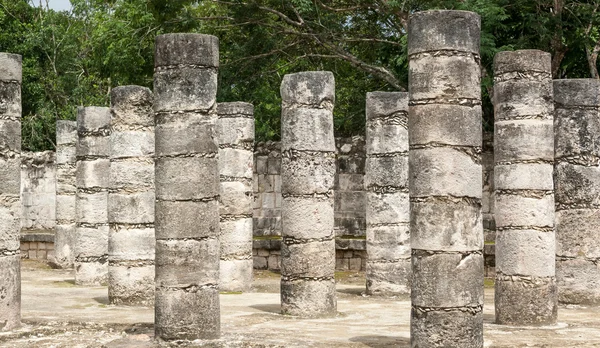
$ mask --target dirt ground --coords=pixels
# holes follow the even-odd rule
[[[171,347],[253,347],[257,348],[278,347],[409,347],[409,298],[383,299],[364,295],[364,275],[359,273],[338,273],[338,317],[328,319],[300,319],[279,315],[279,275],[271,272],[256,272],[253,292],[241,294],[221,294],[222,339],[210,342],[174,343],[158,343],[153,340],[153,308],[119,307],[108,305],[107,287],[75,287],[71,271],[53,269],[42,263],[25,260],[22,267],[22,307],[23,327],[15,331],[0,334],[0,347],[101,347],[112,348]],[[493,325],[493,287],[486,290],[485,317],[485,347],[600,347],[600,308],[574,306],[560,307],[558,324],[550,327],[520,328]]]

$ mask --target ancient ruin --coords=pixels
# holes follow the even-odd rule
[[[220,225],[220,290],[233,292],[250,290],[253,277],[253,257],[252,253],[253,231],[253,222],[252,218],[253,208],[252,182],[253,176],[254,120],[252,104],[239,102],[218,104],[218,119],[216,127],[219,145],[220,203],[219,207]]]
[[[479,62],[480,18],[476,13],[458,11],[427,11],[413,14],[410,19],[408,48],[409,60],[409,171],[410,217],[413,282],[411,288],[411,346],[416,347],[483,347],[483,282],[482,179],[481,156],[482,137],[481,122],[481,95]]]
[[[600,224],[600,199],[598,193],[600,186],[600,173],[599,169],[600,145],[598,134],[600,130],[600,81],[593,79],[554,80],[554,98],[555,104],[554,153],[556,157],[554,163],[554,181],[556,208],[556,273],[559,301],[568,304],[595,305],[600,304],[600,271],[596,262],[600,257],[600,242],[598,231]]]
[[[156,152],[155,156],[156,210],[155,224],[156,232],[156,263],[155,332],[157,337],[165,340],[198,339],[210,339],[220,337],[219,282],[219,189],[218,146],[216,133],[217,107],[216,99],[219,58],[218,39],[213,36],[197,34],[167,34],[156,37],[154,88],[155,98]]]
[[[531,325],[550,324],[556,322],[557,306],[554,257],[555,253],[553,167],[554,156],[552,83],[550,53],[534,50],[500,52],[494,58],[495,155],[495,181],[496,267],[495,300],[496,322],[501,324],[520,325]]]
[[[408,169],[408,92],[375,92],[366,94],[366,146],[367,158],[365,172],[365,187],[368,192],[366,211],[367,237],[367,266],[365,272],[367,293],[374,295],[398,295],[410,293],[411,261],[409,220]]]
[[[21,322],[21,281],[20,258],[20,245],[19,241],[21,212],[20,189],[21,141],[21,115],[22,111],[21,100],[22,68],[22,56],[13,54],[0,53],[0,145],[0,199],[0,313],[0,331],[11,330],[19,326]]]
[[[74,265],[74,250],[76,230],[76,182],[75,178],[76,164],[77,123],[74,121],[63,120],[56,121],[56,205],[55,209],[56,215],[55,238],[54,244],[55,250],[55,261],[61,268],[72,268]]]
[[[111,118],[110,109],[106,107],[79,107],[77,114],[77,127],[78,139],[76,153],[77,162],[76,171],[76,231],[74,251],[75,284],[80,285],[102,285],[107,283],[108,267],[108,215],[107,211],[110,163],[110,124]]]
[[[154,281],[155,271],[154,267],[155,249],[154,214],[155,197],[154,190],[154,116],[152,108],[153,95],[150,89],[138,86],[125,86],[112,89],[111,94],[110,174],[109,178],[108,211],[109,234],[108,239],[108,296],[111,304],[137,305],[154,305]]]
[[[282,107],[281,131],[282,145],[282,233],[281,256],[281,313],[305,317],[315,317],[332,316],[336,314],[336,302],[334,273],[335,269],[335,237],[334,233],[333,188],[335,176],[335,147],[333,129],[333,111],[335,99],[335,82],[332,72],[307,72],[285,75],[281,85]]]

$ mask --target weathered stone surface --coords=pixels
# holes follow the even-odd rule
[[[381,157],[367,157],[365,164],[365,187],[368,189],[373,186],[382,187],[384,188],[389,187],[406,190],[408,187],[408,154],[399,156]]]
[[[336,315],[337,300],[335,294],[335,282],[333,279],[323,280],[307,280],[303,279],[295,280],[290,280],[282,279],[281,284],[281,293],[282,313],[286,315],[292,315],[307,318],[330,317]]]
[[[76,232],[76,168],[76,159],[77,125],[75,121],[59,120],[56,123],[56,209],[55,214],[56,218],[55,237],[54,247],[55,249],[55,255],[54,262],[62,268],[72,268],[74,264],[74,252]]]
[[[496,271],[502,274],[509,275],[534,275],[538,277],[553,277],[555,274],[555,235],[553,231],[543,232],[536,230],[531,230],[523,229],[521,230],[502,230],[496,231],[496,244],[495,253]]]
[[[391,224],[400,221],[408,221],[410,205],[408,193],[401,192],[387,193],[383,193],[367,192],[367,202],[370,202],[366,206],[366,215],[369,216],[369,224]]]
[[[220,190],[216,125],[217,115],[216,97],[218,68],[218,39],[213,36],[198,34],[168,34],[157,36],[155,45],[154,108],[156,115],[155,175],[156,195],[155,219],[156,241],[155,335],[160,340],[175,340],[213,339],[220,337],[219,284],[219,194]]]
[[[495,283],[495,299],[496,321],[499,324],[514,325],[547,325],[555,323],[557,318],[557,286],[554,278],[529,278],[525,279],[515,275],[515,280],[507,279],[501,279],[498,273]]]
[[[460,251],[471,251],[483,249],[482,226],[481,206],[469,200],[461,199],[445,199],[431,198],[426,201],[411,201],[411,218],[410,222],[411,238],[411,245],[412,249],[431,250]]]
[[[421,251],[412,254],[413,271],[411,300],[413,306],[422,307],[455,308],[483,306],[483,255],[479,253],[450,253],[430,254]]]
[[[155,202],[154,192],[140,192],[132,194],[120,193],[110,193],[108,197],[108,219],[110,223],[127,225],[130,224],[146,224],[154,222]]]
[[[554,100],[557,105],[554,107],[558,110],[570,106],[588,106],[596,109],[600,104],[600,81],[596,79],[558,79],[553,81],[554,95]]]
[[[600,207],[600,167],[596,166],[582,166],[563,162],[555,163],[556,198],[556,200],[559,206],[585,207],[586,206]]]
[[[596,305],[600,304],[600,265],[595,261],[578,258],[572,259],[556,259],[556,276],[558,291],[558,296],[559,302],[564,303],[584,305]]]
[[[302,72],[285,76],[281,84],[282,106],[282,135],[281,190],[283,197],[282,204],[282,235],[283,239],[281,255],[281,313],[306,317],[335,316],[337,306],[336,302],[334,273],[335,267],[335,241],[333,237],[334,219],[333,213],[334,201],[333,192],[336,171],[335,154],[336,149],[333,131],[333,109],[335,94],[335,84],[332,72]]]
[[[252,214],[253,199],[252,190],[249,182],[235,181],[221,181],[220,199],[219,214],[222,216],[231,216],[248,215]]]
[[[386,262],[393,263],[400,260],[405,260],[409,258],[411,249],[410,244],[410,232],[408,223],[400,223],[396,225],[367,226],[366,237],[366,243],[369,260],[377,260],[381,262]],[[409,279],[405,279],[404,286]],[[391,273],[389,277],[394,277]]]
[[[554,278],[555,274],[554,192],[552,163],[554,159],[553,96],[551,76],[551,57],[549,53],[536,50],[499,52],[494,59],[494,104],[495,110],[494,159],[496,163],[494,183],[495,191],[494,215],[496,229],[495,254],[496,285],[495,290],[496,322],[500,324],[519,325],[537,325],[550,324],[556,322],[557,291]]]
[[[480,17],[471,11],[435,11],[414,12],[409,18],[409,74],[409,179],[412,270],[411,298],[413,305],[411,317],[411,347],[483,347],[483,320],[482,311],[483,289],[483,241],[481,209],[482,185],[481,147],[482,143],[480,73],[479,65]]]
[[[114,262],[125,261],[136,261],[140,263],[153,263],[154,259],[155,243],[155,238],[154,229],[150,227],[138,227],[120,228],[117,224],[110,227],[109,236],[109,260]],[[153,280],[151,284],[154,289]]]
[[[600,215],[597,208],[589,209],[569,209],[556,211],[556,255],[559,257],[579,257],[583,256],[593,259],[600,259],[600,238],[598,238],[598,231],[600,227]]]
[[[74,251],[75,283],[83,285],[99,285],[107,283],[108,263],[108,194],[110,170],[110,143],[109,139],[111,118],[110,109],[102,107],[79,107],[77,115],[77,130],[78,136],[77,149],[76,184],[77,188],[76,197],[76,210],[77,224]]]
[[[132,267],[132,263],[123,264],[114,263],[109,260],[109,266],[108,281],[109,285],[108,292],[108,296],[111,304],[117,305],[140,306],[154,306],[154,282],[155,272],[154,265],[143,265],[133,263],[136,267]],[[152,245],[154,245],[154,238]]]
[[[413,172],[417,172],[420,174],[412,177],[409,184],[412,197],[441,196],[448,195],[456,197],[466,197],[481,198],[482,192],[481,190],[482,184],[481,164],[477,162],[468,154],[462,151],[449,147],[436,147],[432,148],[416,149],[410,152],[409,159],[410,167]]]
[[[2,309],[0,313],[0,331],[8,331],[17,328],[21,323],[21,284],[20,257],[17,246],[16,255],[0,256],[0,289],[2,293],[0,297],[0,305]],[[2,56],[0,53],[0,63],[2,60]]]
[[[366,281],[366,290],[370,295],[379,296],[388,296],[388,297],[405,295],[410,293],[411,285],[411,263],[410,259],[398,259],[393,262],[382,262],[374,260],[367,260],[365,272],[369,274],[369,278]]]
[[[219,150],[219,157],[220,175],[228,177],[245,178],[251,179],[253,172],[253,155],[252,151],[232,148],[224,148]]]
[[[450,309],[446,311],[432,310],[422,309],[413,307],[411,311],[411,346],[416,347],[462,348],[470,348],[483,347],[483,315],[482,311],[462,311],[458,309]]]

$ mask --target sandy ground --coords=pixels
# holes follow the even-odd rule
[[[74,285],[71,271],[51,269],[40,262],[24,261],[22,269],[22,307],[23,327],[16,331],[0,334],[0,347],[89,347],[126,348],[175,346],[180,347],[325,347],[408,347],[410,301],[406,298],[387,299],[363,296],[364,274],[339,273],[338,290],[338,316],[330,319],[300,319],[279,315],[279,275],[268,272],[257,272],[253,292],[242,294],[221,294],[222,339],[210,342],[174,343],[156,343],[153,336],[153,308],[119,307],[108,305],[107,291],[106,287],[80,287]],[[553,327],[519,328],[493,325],[493,288],[486,290],[485,319],[485,347],[600,347],[600,308],[561,307],[559,311],[559,323]]]

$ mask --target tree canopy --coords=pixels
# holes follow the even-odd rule
[[[340,136],[363,134],[365,94],[370,91],[401,91],[407,88],[408,61],[406,48],[408,18],[412,12],[431,9],[457,9],[478,12],[482,19],[481,66],[484,103],[483,126],[490,129],[493,123],[493,112],[490,98],[492,83],[492,64],[495,53],[502,50],[539,49],[552,53],[552,73],[555,78],[598,78],[598,56],[600,52],[600,0],[577,1],[561,0],[224,0],[203,1],[181,0],[71,0],[74,10],[59,12],[36,6],[28,0],[0,0],[0,51],[23,54],[23,148],[29,150],[53,149],[56,119],[74,119],[77,105],[108,106],[111,87],[134,84],[151,87],[153,71],[153,48],[155,35],[172,32],[196,32],[217,35],[220,41],[219,101],[245,101],[255,104],[257,140],[276,140],[279,136],[280,101],[279,88],[283,75],[304,70],[331,70],[336,78],[335,131]]]

